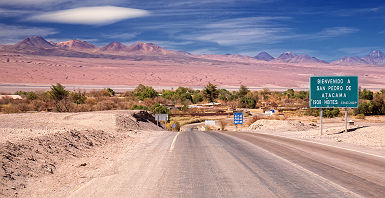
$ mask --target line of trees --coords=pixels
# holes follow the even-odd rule
[[[275,108],[279,106],[302,108],[309,107],[309,91],[295,91],[292,89],[282,92],[272,91],[268,89],[264,89],[259,91],[252,91],[242,84],[238,90],[232,91],[224,89],[218,89],[216,85],[209,83],[201,90],[195,90],[184,87],[180,87],[174,90],[163,90],[158,92],[150,86],[138,85],[135,90],[126,92],[118,95],[114,90],[107,88],[102,90],[86,92],[76,91],[68,91],[60,84],[52,85],[50,91],[42,92],[26,92],[20,91],[15,93],[22,96],[24,100],[14,100],[5,98],[0,100],[0,111],[8,113],[12,113],[32,111],[47,111],[68,112],[125,109],[149,110],[159,113],[170,113],[169,109],[163,105],[165,104],[182,105],[182,111],[188,110],[188,105],[206,102],[218,102],[236,108],[251,108],[268,107]],[[366,89],[360,90],[360,103],[358,108],[354,109],[354,114],[375,115],[385,115],[385,90],[376,93]],[[325,117],[333,117],[339,115],[339,109],[325,109]],[[319,110],[309,108],[305,114],[319,116]]]

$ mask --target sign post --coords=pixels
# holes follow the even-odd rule
[[[164,121],[166,123],[168,120],[168,114],[155,114],[155,119],[157,122],[157,126],[159,126],[159,121]]]
[[[237,127],[240,123],[242,126],[243,122],[243,112],[234,112],[234,123],[236,127],[236,131],[237,131]]]
[[[358,88],[358,76],[311,76],[310,79],[310,98],[309,100],[310,108],[320,108],[320,124],[321,136],[322,134],[322,126],[323,108],[345,108],[345,132],[347,132],[347,108],[358,108],[358,95],[359,97]]]

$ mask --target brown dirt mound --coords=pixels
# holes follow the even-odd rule
[[[154,117],[149,113],[146,111],[142,111],[138,110],[140,111],[133,111],[131,114],[123,113],[116,115],[116,124],[118,128],[118,130],[122,131],[129,130],[165,130],[160,127],[156,126],[156,122]]]
[[[0,178],[0,196],[10,197],[13,196],[17,197],[17,192],[18,190],[26,187],[26,182],[28,178],[31,178],[54,173],[57,165],[62,161],[71,157],[82,157],[86,151],[90,150],[94,147],[103,145],[109,142],[114,141],[115,137],[107,132],[100,130],[86,130],[82,131],[72,130],[62,133],[57,133],[35,138],[29,138],[24,140],[20,140],[16,142],[7,142],[0,145],[0,163],[1,165],[0,174],[3,178]]]

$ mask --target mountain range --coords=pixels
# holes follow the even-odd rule
[[[261,52],[254,57],[239,55],[193,55],[185,52],[170,50],[161,47],[155,44],[151,43],[138,42],[131,45],[127,46],[119,42],[112,42],[102,47],[98,47],[86,41],[77,40],[73,40],[55,43],[56,42],[50,42],[39,36],[31,36],[33,37],[28,37],[13,45],[0,45],[0,52],[8,52],[47,56],[60,56],[69,57],[92,58],[103,58],[144,60],[149,59],[167,59],[188,61],[200,59],[213,59],[225,61],[244,60],[257,60],[277,63],[308,64],[330,64],[327,62],[305,54],[297,54],[290,52],[285,52],[275,58],[266,52]],[[374,50],[367,55],[361,58],[356,56],[352,57],[345,57],[329,63],[335,65],[385,65],[385,54],[379,50]]]

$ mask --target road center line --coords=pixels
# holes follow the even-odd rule
[[[169,152],[172,152],[175,146],[175,143],[178,136],[180,132],[178,132],[174,138],[172,142],[170,147]]]

